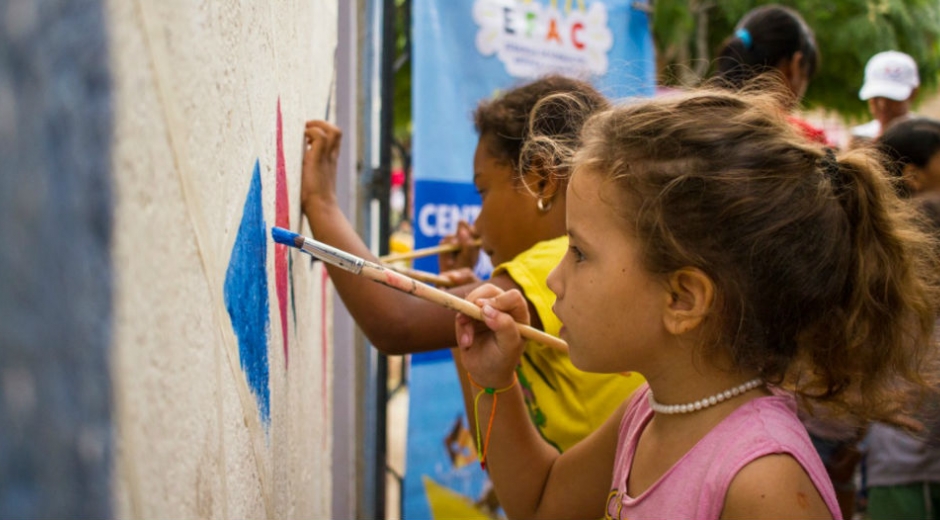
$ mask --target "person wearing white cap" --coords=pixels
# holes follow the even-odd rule
[[[870,114],[875,118],[868,123],[854,127],[851,131],[854,145],[859,141],[875,139],[893,122],[911,117],[910,107],[920,83],[917,65],[910,55],[896,51],[885,51],[872,56],[866,65],[864,83],[859,93],[860,100],[868,101]]]

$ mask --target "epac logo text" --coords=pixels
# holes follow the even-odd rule
[[[608,25],[606,6],[600,2],[592,2],[589,8],[585,6],[585,0],[578,0],[576,9],[572,7],[572,0],[566,0],[565,13],[558,9],[556,0],[552,0],[548,6],[529,0],[474,0],[473,17],[479,28],[476,39],[476,47],[483,56],[496,54],[510,75],[517,77],[535,77],[550,72],[559,72],[575,75],[595,74],[602,75],[607,72],[608,64],[607,53],[613,45],[613,37]]]

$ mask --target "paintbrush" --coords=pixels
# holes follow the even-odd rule
[[[460,244],[446,244],[405,252],[386,255],[378,258],[384,263],[414,259],[433,255],[443,253],[459,251],[462,247]],[[481,246],[481,241],[477,240],[471,244],[477,246]]]
[[[355,274],[360,275],[387,286],[407,293],[466,315],[483,322],[482,309],[469,301],[389,269],[381,265],[368,261],[336,248],[279,227],[272,227],[272,237],[276,242],[297,248],[325,262]],[[568,346],[564,341],[528,325],[517,323],[520,335],[530,340],[567,352]]]
[[[393,264],[386,264],[382,263],[383,267],[399,273],[419,281],[431,284],[437,287],[452,287],[456,285],[453,281],[446,277],[437,274],[405,267],[400,267]]]

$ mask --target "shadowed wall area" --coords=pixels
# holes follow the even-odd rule
[[[113,448],[109,354],[112,331],[113,266],[109,250],[112,238],[112,186],[110,177],[113,100],[103,3],[95,0],[11,0],[0,5],[0,518],[111,518],[111,483]]]

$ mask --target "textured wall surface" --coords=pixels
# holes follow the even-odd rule
[[[103,1],[95,0],[11,0],[0,2],[0,518],[107,518],[111,516],[110,486],[113,450],[109,348],[111,342],[113,261],[109,258],[112,227],[112,196],[110,168],[112,101]]]
[[[304,120],[325,117],[333,78],[337,0],[273,0],[261,2],[210,0],[110,0],[106,9],[114,89],[112,170],[114,187],[114,323],[112,364],[115,402],[115,514],[133,518],[330,518],[330,448],[330,290],[321,266],[270,241],[270,226],[279,225],[301,233],[299,190]]]

